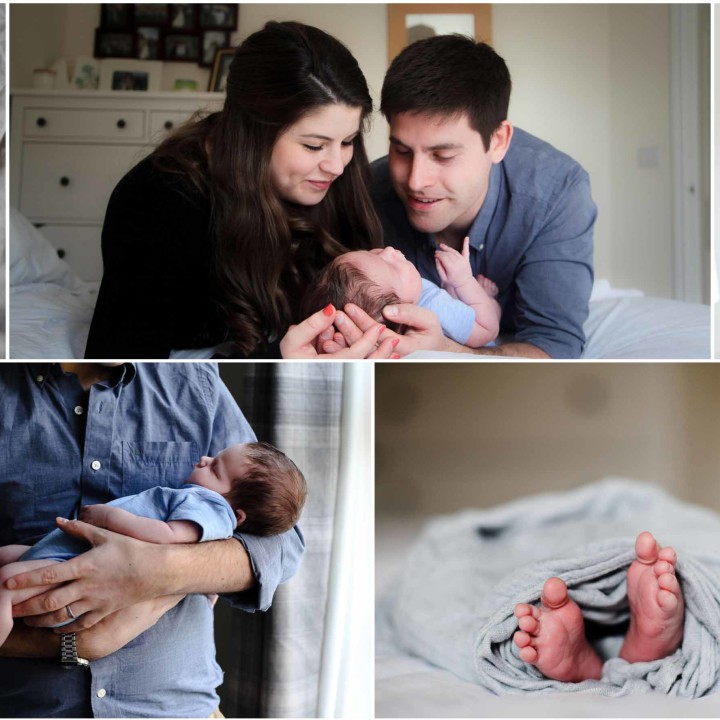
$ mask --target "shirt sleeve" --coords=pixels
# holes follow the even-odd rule
[[[230,538],[236,526],[236,519],[231,507],[221,495],[199,486],[192,486],[174,492],[169,505],[169,511],[166,521],[182,520],[194,522],[200,527],[202,533],[199,542],[203,542]],[[161,489],[167,491],[173,492],[165,487]]]
[[[428,280],[422,279],[422,285],[423,291],[419,302],[420,306],[433,311],[438,316],[444,334],[459,344],[466,345],[475,322],[475,313],[472,308],[460,300],[452,297],[449,293]]]
[[[288,580],[296,573],[305,548],[305,542],[300,528],[296,526],[284,534],[263,537],[235,532],[234,536],[242,543],[248,553],[256,580],[256,586],[244,592],[222,595],[235,607],[250,612],[267,610],[270,606],[277,587]]]
[[[549,212],[547,221],[520,261],[516,277],[516,309],[514,341],[532,344],[544,351],[552,358],[574,359],[580,357],[585,341],[583,326],[587,318],[593,279],[593,229],[597,214],[596,207],[591,197],[589,178],[582,170],[582,177],[576,177],[559,196]]]

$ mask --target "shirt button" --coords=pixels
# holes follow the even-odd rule
[[[36,376],[36,381],[40,383],[43,382],[44,378],[45,377],[41,374],[40,374]]]
[[[81,406],[76,406],[74,409],[75,414],[78,415],[82,415],[83,413],[83,407]]]
[[[97,460],[96,460],[91,463],[91,467],[92,469],[97,471],[98,470],[101,468],[101,462]]]
[[[97,693],[97,697],[100,698],[104,698],[106,694],[106,690],[104,689],[100,689]]]
[[[484,249],[484,244],[481,244],[478,249],[481,251]]]

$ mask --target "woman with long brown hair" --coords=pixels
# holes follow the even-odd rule
[[[320,269],[331,259],[348,250],[381,246],[381,229],[368,194],[368,163],[362,135],[373,107],[365,79],[353,56],[339,41],[318,29],[293,22],[270,22],[239,45],[229,69],[224,109],[185,125],[136,166],[116,186],[107,208],[102,239],[104,273],[86,350],[86,358],[165,358],[173,351],[210,348],[234,356],[272,357],[280,354],[280,339],[285,357],[308,357],[315,324],[298,317],[302,297]],[[345,351],[347,357],[372,353],[382,329],[379,325],[363,334],[364,343]],[[326,328],[336,309],[327,307],[320,323]],[[391,340],[381,342],[379,356],[390,356]]]

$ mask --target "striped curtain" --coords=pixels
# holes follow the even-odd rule
[[[260,440],[271,442],[289,455],[302,470],[308,483],[308,497],[300,523],[306,542],[306,551],[298,574],[288,583],[278,589],[271,609],[266,613],[247,613],[235,610],[221,602],[216,605],[216,639],[219,663],[225,672],[224,684],[220,687],[221,711],[228,717],[312,717],[317,715],[319,682],[328,595],[328,582],[340,453],[340,426],[342,405],[343,367],[342,363],[220,363],[221,374]]]

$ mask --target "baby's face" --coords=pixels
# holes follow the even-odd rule
[[[222,450],[216,457],[203,456],[195,466],[193,471],[186,482],[199,485],[223,495],[227,494],[232,488],[234,480],[244,475],[247,470],[248,461],[245,444],[237,444]]]
[[[391,247],[366,251],[357,251],[348,253],[342,256],[345,261],[349,262],[385,291],[394,292],[402,302],[415,303],[419,300],[422,292],[421,276],[413,264],[407,260],[401,252]]]

